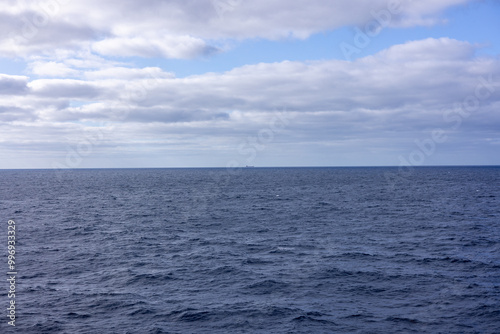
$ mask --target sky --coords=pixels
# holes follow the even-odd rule
[[[405,166],[440,165],[500,165],[500,0],[201,0],[85,0],[3,0],[0,12],[0,168],[56,168],[224,167],[263,166]]]

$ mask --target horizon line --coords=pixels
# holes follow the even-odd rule
[[[20,168],[0,168],[0,171],[13,170],[52,170],[56,171],[85,170],[94,170],[98,169],[103,170],[107,169],[111,170],[116,169],[116,170],[123,169],[229,169],[233,170],[238,169],[250,169],[283,168],[425,168],[448,167],[500,167],[500,165],[483,165],[467,164],[461,165],[451,164],[449,165],[424,165],[418,166],[406,165],[402,166],[400,165],[361,165],[339,166],[326,165],[324,166],[240,166],[236,167],[208,166],[196,167],[194,166],[190,167],[186,166],[182,167],[94,167],[60,168]]]

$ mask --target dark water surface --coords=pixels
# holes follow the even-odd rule
[[[48,170],[0,171],[0,211],[2,248],[7,249],[7,220],[15,219],[17,247],[16,328],[9,326],[5,311],[0,321],[0,333],[353,333],[498,333],[500,328],[500,167],[427,167],[407,172],[392,184],[386,173],[398,173],[397,168],[247,168],[231,176],[226,169],[168,169],[78,170],[59,172]],[[8,282],[4,280],[1,308],[6,311]],[[0,263],[7,274],[7,254],[5,250]]]

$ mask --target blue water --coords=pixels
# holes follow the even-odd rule
[[[226,169],[146,169],[53,171],[49,170],[0,171],[0,218],[5,249],[8,219],[15,219],[17,248],[16,328],[9,326],[5,315],[0,320],[0,333],[498,333],[500,326],[500,167],[427,167],[403,171],[393,168],[246,168],[230,174]],[[5,292],[0,302],[3,310],[7,308],[8,298]],[[7,255],[4,251],[2,267],[7,271]]]

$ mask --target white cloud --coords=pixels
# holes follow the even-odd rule
[[[22,150],[52,156],[64,154],[67,144],[78,144],[86,130],[106,131],[98,146],[102,161],[112,161],[118,152],[131,161],[142,149],[159,156],[172,151],[189,161],[203,158],[209,161],[220,154],[234,155],[240,141],[255,135],[268,127],[275,110],[294,118],[276,138],[276,148],[285,148],[289,157],[295,152],[334,152],[347,158],[353,150],[389,155],[406,143],[413,145],[414,138],[437,127],[446,128],[452,142],[455,134],[465,131],[478,142],[497,147],[500,119],[497,112],[500,99],[500,62],[498,58],[477,57],[477,45],[448,38],[418,40],[392,46],[376,54],[353,61],[327,60],[306,62],[284,61],[243,66],[221,73],[210,73],[180,78],[157,67],[154,61],[134,58],[167,58],[190,59],[221,51],[220,45],[233,45],[243,39],[302,39],[316,33],[351,26],[365,29],[375,22],[394,28],[435,25],[444,22],[441,13],[451,7],[475,2],[478,0],[340,0],[336,1],[314,0],[206,0],[111,0],[107,1],[29,0],[5,0],[0,12],[0,53],[2,57],[23,58],[28,63],[27,76],[0,75],[0,152]],[[481,93],[490,93],[476,113],[466,117],[452,109],[448,120],[443,115],[467,97],[476,94],[480,80],[493,81],[488,89],[482,88]],[[452,128],[456,121],[448,121],[457,115],[462,117],[461,129]],[[192,63],[168,61],[166,66]]]
[[[28,85],[31,89],[33,95],[45,98],[53,98],[58,99],[62,98],[77,99],[95,99],[103,95],[102,94],[100,87],[94,83],[79,80],[63,79],[43,79],[30,82]]]
[[[0,142],[13,147],[21,143],[51,147],[55,151],[60,141],[78,144],[79,133],[94,123],[106,130],[105,140],[98,147],[108,158],[115,153],[114,146],[133,152],[146,146],[153,152],[163,152],[168,147],[182,147],[187,154],[204,156],[205,147],[211,147],[213,154],[236,154],[239,143],[267,128],[275,112],[282,111],[292,119],[277,140],[307,151],[314,147],[346,153],[354,148],[387,154],[403,145],[412,145],[415,138],[435,128],[443,128],[454,134],[455,121],[443,118],[444,112],[476,92],[481,78],[493,81],[488,89],[482,88],[480,94],[491,93],[482,103],[478,114],[462,120],[464,124],[461,129],[479,138],[487,120],[487,126],[494,129],[500,126],[497,110],[500,99],[500,59],[475,57],[475,46],[465,42],[444,38],[414,41],[391,47],[377,54],[351,62],[338,60],[266,63],[245,66],[222,73],[210,73],[178,79],[158,68],[135,69],[118,66],[87,72],[83,79],[43,79],[30,81],[24,76],[0,76],[0,121]],[[487,138],[495,138],[492,129]],[[452,117],[460,114],[451,110]]]
[[[406,1],[401,1],[403,4],[401,8],[402,10],[398,16],[395,16],[391,22],[391,26],[396,27],[428,26],[447,22],[441,19],[440,19],[438,14],[444,10],[453,6],[474,2],[467,0],[444,0],[436,1],[428,0],[418,1],[408,0]]]
[[[61,101],[81,101],[85,105],[78,107],[66,107],[75,122],[79,118],[107,118],[113,120],[126,115],[125,121],[164,122],[192,121],[209,119],[222,120],[232,119],[232,112],[239,111],[250,117],[255,112],[268,111],[285,106],[298,112],[310,113],[313,121],[319,111],[335,117],[350,114],[368,116],[376,120],[385,115],[397,114],[407,117],[412,109],[416,116],[422,115],[424,122],[429,116],[425,110],[436,110],[472,93],[479,77],[500,72],[500,63],[495,58],[474,58],[475,47],[468,43],[445,38],[416,41],[392,47],[377,54],[351,62],[336,60],[308,62],[310,63],[288,61],[244,66],[224,73],[212,73],[184,78],[178,78],[158,68],[148,68],[138,69],[118,67],[86,72],[86,80],[44,79],[31,81],[26,91],[27,77],[0,76],[0,85],[10,89],[10,94],[26,93],[28,97],[57,102],[58,106],[53,112],[60,113]]]
[[[191,58],[202,55],[208,55],[215,52],[216,48],[208,46],[202,39],[196,38],[189,36],[163,36],[159,38],[153,37],[126,37],[110,38],[94,43],[92,47],[94,51],[100,54],[109,56],[132,57],[130,56],[147,57],[176,58]]]
[[[30,70],[34,75],[46,77],[72,77],[76,76],[80,74],[80,72],[69,67],[65,64],[52,61],[47,62],[43,61],[36,61],[29,65]]]
[[[214,43],[218,40],[231,39],[260,38],[276,39],[281,38],[305,38],[314,33],[346,26],[367,24],[393,7],[399,9],[390,15],[389,23],[393,26],[407,26],[437,23],[441,11],[452,6],[466,3],[474,0],[422,0],[418,1],[402,0],[343,0],[335,1],[313,0],[298,0],[294,1],[276,0],[233,1],[223,0],[206,1],[180,0],[165,1],[151,0],[138,2],[134,0],[120,0],[100,1],[94,0],[78,1],[49,0],[40,2],[22,1],[13,2],[11,6],[3,6],[0,10],[0,52],[9,57],[51,54],[61,49],[76,51],[85,49],[92,45],[93,50],[103,55],[179,58],[190,58],[215,52],[217,48]],[[395,2],[400,6],[389,5]]]
[[[85,73],[85,77],[90,80],[109,79],[127,80],[142,79],[152,79],[173,78],[175,74],[163,72],[161,68],[155,67],[139,68],[114,67],[110,67],[95,71],[89,71]]]
[[[448,38],[441,38],[439,39],[430,38],[423,40],[415,41],[401,45],[396,45],[391,47],[387,50],[382,52],[375,57],[382,57],[391,62],[407,62],[411,60],[417,61],[421,61],[442,62],[440,61],[450,62],[456,60],[463,60],[470,59],[474,54],[477,49],[467,42],[459,41]]]

